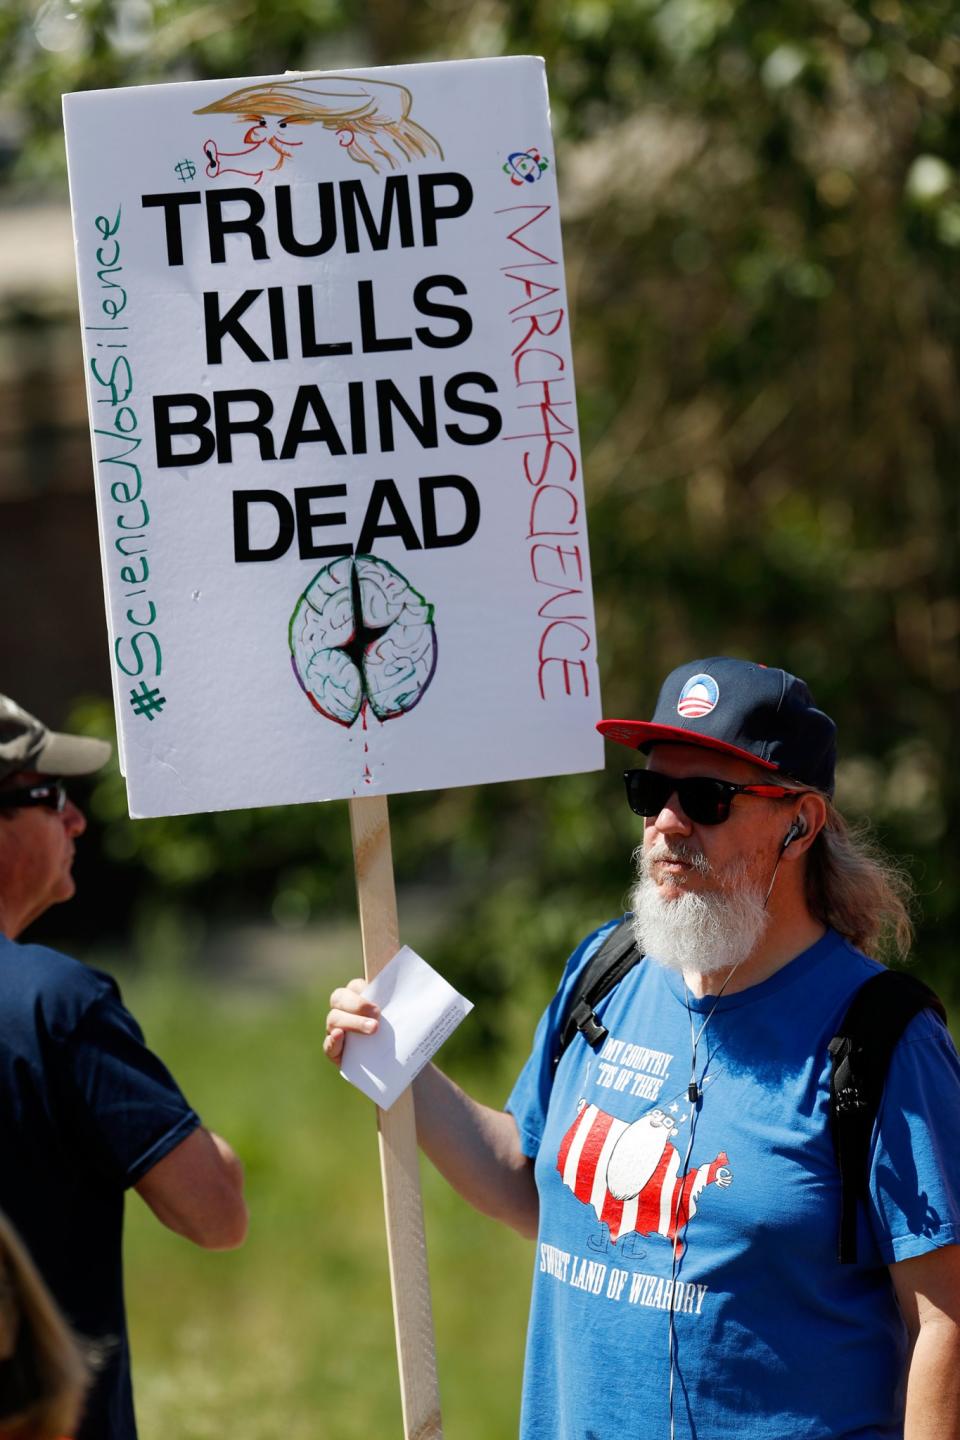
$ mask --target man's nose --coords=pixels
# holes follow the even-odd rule
[[[677,834],[689,835],[692,831],[692,823],[683,810],[675,790],[668,797],[660,811],[652,820],[653,827],[662,835]]]
[[[72,837],[81,835],[87,827],[87,822],[83,813],[75,803],[68,797],[61,813],[61,819],[68,834]]]

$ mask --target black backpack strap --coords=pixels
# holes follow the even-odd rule
[[[594,1012],[599,1003],[642,958],[633,936],[632,917],[627,916],[613,929],[581,972],[569,998],[558,1028],[553,1060],[553,1071],[578,1031],[596,1049],[609,1034]]]
[[[870,1143],[892,1053],[908,1024],[922,1009],[931,1008],[946,1022],[944,1007],[934,992],[916,977],[901,971],[885,970],[873,976],[858,989],[828,1049],[832,1060],[831,1085],[831,1130],[841,1182],[841,1213],[838,1257],[841,1263],[854,1263],[857,1258],[856,1230],[858,1200],[867,1198],[869,1185]]]

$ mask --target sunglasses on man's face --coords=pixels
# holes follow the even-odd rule
[[[42,806],[60,813],[64,810],[67,798],[66,788],[60,779],[34,783],[28,786],[0,791],[0,808],[24,808]]]
[[[658,816],[672,796],[676,795],[683,812],[693,823],[708,826],[721,824],[729,818],[732,801],[739,794],[770,799],[794,797],[804,792],[774,784],[737,784],[710,777],[691,777],[679,778],[647,769],[632,769],[624,773],[628,804],[633,812],[646,818]]]

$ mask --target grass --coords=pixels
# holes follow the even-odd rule
[[[402,1435],[374,1112],[368,1101],[347,1085],[321,1055],[320,1044],[331,981],[326,965],[312,982],[255,990],[162,971],[123,980],[125,999],[205,1121],[231,1141],[246,1163],[252,1230],[244,1248],[226,1255],[201,1252],[162,1228],[133,1194],[128,1202],[126,1240],[127,1290],[140,1440],[222,1440],[310,1440],[326,1436],[355,1440]],[[526,1309],[533,1256],[530,1244],[472,1212],[424,1161],[422,1177],[445,1433],[460,1440],[498,1440],[516,1435]],[[521,1056],[489,1070],[457,1076],[474,1094],[500,1105]]]

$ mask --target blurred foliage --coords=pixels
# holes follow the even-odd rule
[[[191,975],[121,974],[124,996],[210,1126],[229,1137],[244,1158],[252,1226],[245,1247],[228,1255],[199,1251],[162,1227],[131,1192],[125,1231],[125,1266],[140,1440],[279,1440],[364,1440],[401,1435],[400,1411],[374,1114],[369,1104],[320,1054],[318,1039],[335,973],[330,959],[306,987],[247,990],[204,983]],[[517,1434],[523,1332],[530,1285],[531,1245],[510,1230],[472,1212],[425,1161],[422,1173],[441,1395],[447,1432],[464,1440],[507,1440]],[[458,1069],[458,1078],[487,1103],[501,1104],[522,1053],[513,1049],[497,1064]],[[92,956],[116,971],[116,956]]]
[[[801,673],[841,727],[843,808],[873,818],[889,848],[908,859],[921,893],[920,966],[948,992],[958,897],[960,602],[958,595],[958,303],[960,5],[943,0],[751,0],[396,0],[49,0],[42,6],[9,0],[0,19],[7,194],[63,185],[58,91],[74,88],[467,55],[536,52],[547,57],[561,180],[606,714],[649,714],[661,676],[683,658],[723,653],[747,655]],[[620,752],[608,774],[404,798],[391,802],[400,881],[437,883],[451,918],[433,955],[477,997],[495,1004],[532,963],[555,967],[580,932],[619,908],[637,832],[619,797]],[[133,824],[124,819],[120,782],[108,776],[93,791],[93,808],[118,914],[149,913],[161,894],[199,916],[271,906],[278,922],[295,925],[350,901],[349,847],[343,806],[306,807]]]

